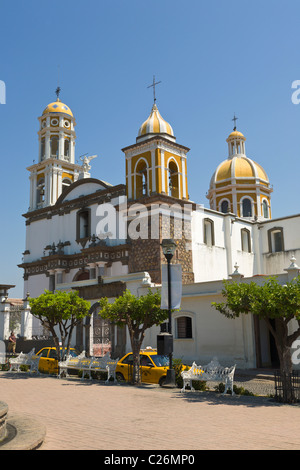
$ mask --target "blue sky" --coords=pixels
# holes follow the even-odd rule
[[[49,102],[54,101],[59,69],[61,98],[73,111],[77,122],[76,157],[86,153],[99,155],[92,163],[92,176],[115,184],[124,183],[124,155],[120,149],[134,143],[141,123],[148,117],[153,101],[152,89],[147,89],[154,75],[162,82],[157,88],[157,104],[161,114],[172,126],[178,143],[191,148],[188,156],[189,194],[191,199],[208,207],[207,192],[210,179],[217,165],[227,157],[226,139],[233,126],[232,119],[234,112],[238,116],[237,127],[247,137],[246,154],[264,167],[274,188],[272,199],[273,218],[299,213],[298,192],[300,141],[300,106],[292,103],[292,81],[300,79],[300,1],[251,1],[154,0],[150,2],[131,0],[40,1],[0,0],[1,21],[0,36],[1,43],[0,78],[6,85],[6,105],[0,104],[0,148],[1,170],[0,198],[2,207],[0,265],[0,283],[17,284],[10,296],[23,296],[23,270],[18,268],[25,246],[25,220],[21,215],[27,211],[29,200],[29,173],[26,169],[38,156],[38,118]]]

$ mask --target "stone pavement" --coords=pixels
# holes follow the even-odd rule
[[[138,386],[107,384],[100,382],[81,381],[77,379],[62,379],[46,376],[31,376],[25,373],[0,372],[0,400],[7,403],[11,414],[20,414],[40,420],[46,427],[46,437],[39,451],[48,450],[152,450],[214,450],[230,449],[235,450],[251,450],[300,449],[300,406],[278,404],[265,397],[224,396],[210,392],[188,392],[181,394],[179,389],[168,389],[153,385]]]

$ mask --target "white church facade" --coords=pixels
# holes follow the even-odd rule
[[[93,314],[87,327],[78,327],[72,344],[93,354],[99,344],[109,343],[113,354],[119,357],[130,350],[130,342],[126,331],[102,321],[97,314],[97,302],[102,295],[113,299],[127,289],[140,296],[149,289],[161,289],[161,267],[165,260],[161,247],[162,238],[174,238],[177,246],[172,263],[182,265],[182,294],[181,309],[173,314],[174,356],[181,357],[185,363],[204,363],[216,355],[221,363],[236,363],[239,368],[268,367],[276,364],[276,353],[269,334],[264,324],[250,315],[230,321],[211,307],[211,302],[221,300],[222,279],[241,279],[245,282],[262,282],[265,276],[276,275],[283,284],[299,274],[297,262],[300,258],[300,214],[272,220],[271,203],[272,188],[265,170],[246,155],[245,136],[234,128],[227,139],[228,155],[212,175],[207,194],[209,208],[188,199],[188,147],[177,143],[172,126],[161,117],[155,102],[147,120],[140,126],[135,143],[123,149],[125,170],[124,181],[114,186],[91,175],[91,161],[95,156],[82,158],[82,165],[75,163],[76,122],[71,109],[58,99],[45,108],[39,120],[39,162],[28,167],[30,183],[29,209],[24,215],[26,226],[26,243],[21,267],[24,271],[24,296],[36,297],[46,290],[78,290],[81,296],[90,301]],[[147,332],[144,345],[156,347],[156,337],[160,328],[153,328]],[[34,318],[28,325],[27,336],[38,333],[40,326]]]

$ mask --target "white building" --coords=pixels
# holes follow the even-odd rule
[[[188,189],[187,147],[177,143],[172,127],[161,116],[155,103],[147,120],[141,125],[135,143],[123,149],[125,156],[125,182],[115,186],[90,176],[90,162],[93,157],[84,157],[81,165],[75,164],[75,119],[70,108],[58,99],[46,107],[40,118],[38,163],[30,166],[30,197],[29,208],[26,214],[26,243],[22,267],[24,271],[24,295],[38,296],[46,289],[77,289],[83,297],[90,301],[94,312],[90,328],[90,351],[98,344],[110,343],[114,354],[120,355],[130,350],[130,343],[125,331],[103,322],[97,315],[96,301],[103,295],[113,299],[127,288],[140,296],[148,287],[161,288],[161,266],[165,261],[160,245],[163,238],[174,238],[178,246],[172,263],[182,265],[183,279],[182,309],[173,316],[174,354],[187,362],[195,360],[201,363],[217,355],[221,362],[236,363],[242,368],[269,366],[276,361],[273,345],[265,326],[251,316],[230,321],[211,308],[211,302],[221,298],[222,280],[241,273],[247,281],[262,275],[277,275],[284,284],[291,274],[298,275],[298,267],[293,265],[290,272],[286,271],[293,256],[300,260],[300,215],[271,219],[271,186],[265,170],[246,155],[244,135],[235,128],[228,138],[228,157],[218,166],[211,179],[207,195],[210,209],[189,200]],[[79,347],[86,347],[83,328],[78,328],[73,342]],[[158,329],[154,328],[147,334],[145,345],[155,346]],[[33,333],[39,333],[39,324],[33,319]]]

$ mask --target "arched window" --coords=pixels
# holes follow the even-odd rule
[[[283,228],[281,227],[275,227],[269,230],[268,230],[269,250],[271,253],[284,251],[284,245]]]
[[[180,316],[179,318],[178,316],[176,320],[177,324],[177,338],[180,339],[188,339],[192,338],[192,318],[188,316]]]
[[[70,156],[70,141],[67,137],[64,141],[64,155],[65,159],[69,160]]]
[[[242,202],[242,216],[245,217],[252,217],[252,207],[251,200],[247,198],[244,198]]]
[[[250,253],[251,251],[251,241],[250,232],[249,230],[244,228],[244,229],[241,230],[241,243],[242,251]]]
[[[40,178],[37,183],[37,204],[41,204],[44,202],[45,198],[45,182],[44,178]]]
[[[137,199],[144,196],[148,194],[148,168],[145,160],[141,159],[138,163],[136,167],[136,197]]]
[[[176,161],[171,160],[168,167],[168,195],[174,197],[179,198],[179,187],[178,176],[179,178],[178,172],[178,168],[175,162]]]
[[[208,246],[213,246],[214,244],[214,224],[212,220],[208,219],[204,219],[204,243]]]
[[[221,212],[224,213],[228,213],[229,211],[229,204],[227,200],[223,200],[221,204]]]
[[[51,147],[51,157],[53,157],[57,158],[58,156],[58,152],[59,140],[58,136],[54,136],[56,135],[52,136],[50,141]]]
[[[90,210],[88,209],[83,209],[78,212],[77,213],[77,231],[76,238],[77,240],[87,238],[91,236],[90,229]]]
[[[262,204],[263,213],[263,217],[265,218],[269,218],[268,204],[266,200],[264,200]]]

